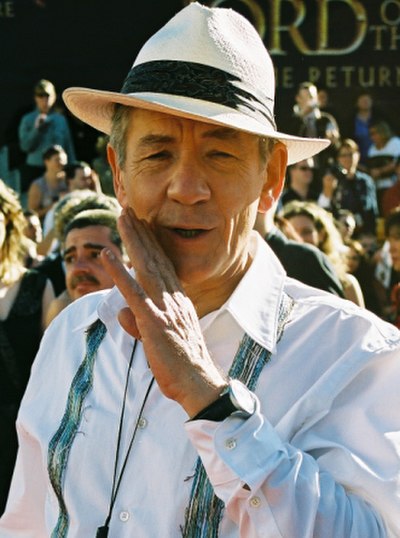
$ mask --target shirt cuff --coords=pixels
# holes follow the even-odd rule
[[[260,412],[260,406],[257,399],[256,412],[247,419],[231,416],[221,422],[215,422],[207,420],[199,420],[192,422],[187,422],[185,426],[188,436],[201,458],[208,476],[214,488],[232,483],[238,486],[237,482],[240,481],[242,486],[245,484],[252,490],[259,488],[271,471],[276,467],[277,461],[285,451],[285,446],[271,425]]]

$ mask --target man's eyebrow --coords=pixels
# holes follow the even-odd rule
[[[214,126],[202,133],[202,138],[213,138],[221,140],[235,140],[239,138],[240,134],[237,130],[231,128],[225,127]],[[171,143],[175,141],[175,137],[170,135],[156,134],[149,134],[144,136],[139,139],[139,146],[144,147],[150,147],[158,144],[167,143]]]
[[[107,245],[102,244],[87,242],[89,243],[86,243],[82,246],[86,249],[90,249],[101,250],[107,247],[105,246]]]
[[[231,128],[225,127],[214,127],[209,129],[202,133],[202,138],[215,138],[221,140],[234,140],[238,139],[240,135],[239,131]]]
[[[165,143],[170,143],[174,141],[174,137],[170,136],[171,135],[153,134],[149,134],[140,138],[138,142],[140,147],[150,147],[158,144]]]
[[[83,248],[93,250],[100,250],[104,249],[107,245],[101,244],[88,242],[83,245]],[[72,252],[77,250],[75,245],[74,247],[74,245],[62,252],[63,256],[67,255]]]
[[[69,254],[73,251],[77,250],[75,246],[72,246],[66,249],[62,252],[62,256],[64,257]]]

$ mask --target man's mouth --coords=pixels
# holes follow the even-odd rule
[[[206,232],[206,230],[202,229],[189,229],[173,228],[174,232],[184,238],[192,238],[197,237],[202,234]]]

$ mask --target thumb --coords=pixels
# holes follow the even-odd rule
[[[136,339],[141,340],[141,336],[136,323],[136,319],[130,308],[126,307],[119,311],[118,318],[119,323],[125,331]]]

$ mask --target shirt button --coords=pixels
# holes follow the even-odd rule
[[[143,417],[141,417],[138,422],[138,426],[140,429],[144,429],[147,425],[147,420]]]
[[[252,497],[251,497],[249,502],[250,502],[251,507],[256,508],[257,508],[261,505],[261,501],[259,497],[258,496],[254,496]]]
[[[225,441],[225,446],[227,450],[232,450],[236,448],[237,444],[236,440],[234,438],[230,438]]]
[[[125,511],[123,511],[119,513],[119,518],[121,522],[127,522],[129,520],[130,516],[129,512]]]

